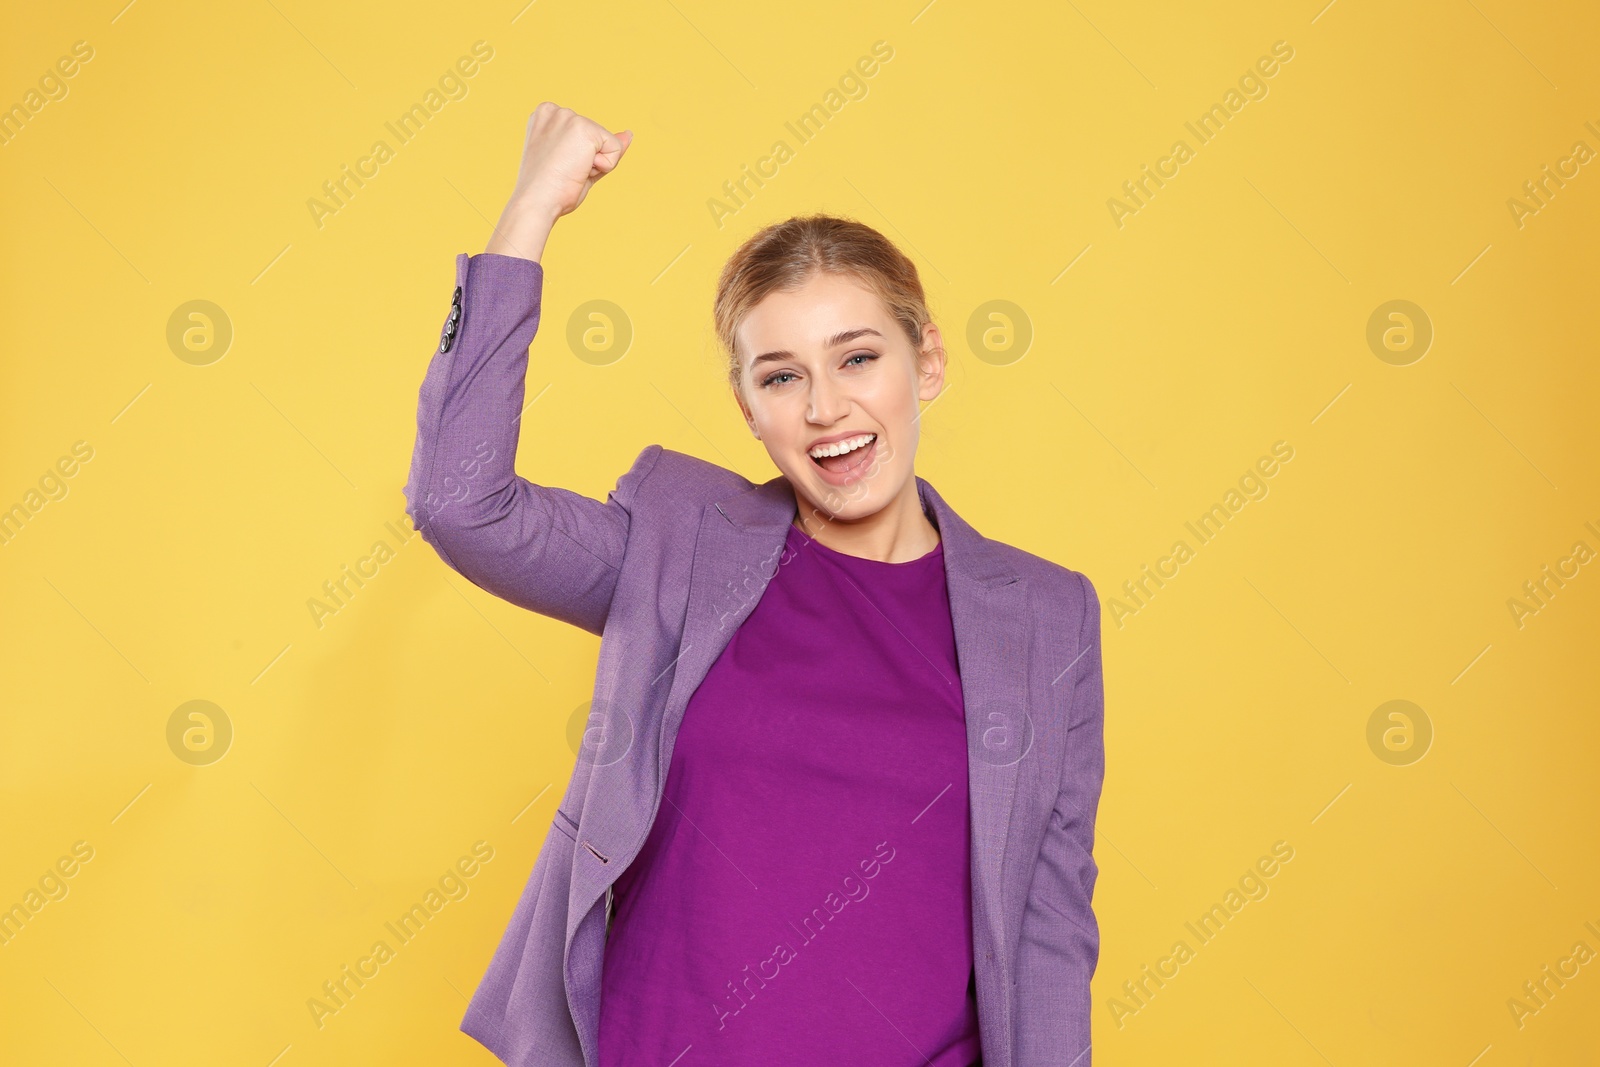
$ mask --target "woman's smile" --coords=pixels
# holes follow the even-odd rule
[[[864,434],[834,443],[832,447],[844,446],[854,443],[859,436],[870,439],[863,445],[857,445],[845,452],[818,456],[816,452],[826,450],[829,446],[820,446],[808,453],[821,478],[830,485],[843,486],[862,478],[869,469],[878,452],[879,437],[875,434]]]

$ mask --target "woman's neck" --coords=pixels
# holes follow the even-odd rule
[[[829,549],[849,555],[891,563],[914,561],[932,551],[941,541],[940,533],[922,507],[913,477],[896,500],[873,514],[854,519],[831,517],[820,508],[799,504],[792,525]]]

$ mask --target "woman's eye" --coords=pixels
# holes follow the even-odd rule
[[[783,371],[774,373],[766,378],[761,383],[763,387],[770,387],[776,384],[783,384],[780,380],[794,377],[792,372]],[[873,352],[860,352],[846,358],[845,365],[851,365],[860,366],[865,364],[855,364],[852,362],[859,359],[869,361],[880,358],[878,354]]]

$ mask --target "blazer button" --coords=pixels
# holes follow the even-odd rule
[[[452,345],[459,321],[462,315],[462,303],[463,287],[459,285],[454,288],[451,303],[451,308],[441,335],[438,351],[442,353],[448,352]]]

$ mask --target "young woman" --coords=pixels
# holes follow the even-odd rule
[[[982,536],[913,471],[920,408],[942,390],[945,355],[913,264],[877,231],[827,215],[789,219],[754,234],[723,269],[714,313],[737,408],[780,472],[766,483],[651,443],[602,502],[515,475],[529,345],[539,325],[546,241],[553,225],[619,164],[632,139],[546,101],[531,115],[517,186],[483,255],[458,254],[453,302],[421,390],[417,439],[406,494],[411,519],[445,562],[484,590],[602,637],[589,729],[530,878],[461,1028],[513,1067],[748,1067],[754,1065],[1090,1066],[1090,980],[1098,959],[1093,834],[1103,775],[1099,599],[1083,574]],[[590,431],[610,432],[597,411]]]

